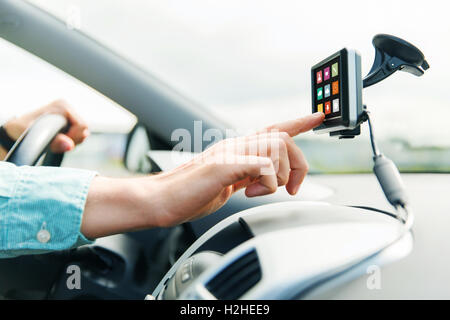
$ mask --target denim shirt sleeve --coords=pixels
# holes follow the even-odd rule
[[[92,180],[96,173],[86,170],[66,168],[17,166],[0,160],[0,258],[5,258],[28,254],[35,254],[71,248],[93,242],[82,235],[80,230],[82,217],[89,187]],[[38,238],[38,233],[43,230],[47,238]]]

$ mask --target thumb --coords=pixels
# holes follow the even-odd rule
[[[62,153],[73,150],[75,146],[74,142],[71,138],[64,134],[58,134],[52,142],[50,146],[50,150],[55,153]]]

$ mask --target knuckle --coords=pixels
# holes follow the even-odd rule
[[[270,193],[275,193],[277,190],[278,186],[271,184],[268,188]]]
[[[272,167],[273,167],[273,164],[272,159],[265,157],[259,157],[260,164],[263,166]]]
[[[292,138],[290,136],[287,132],[281,131],[279,135],[281,139],[285,140],[283,141],[287,141]]]
[[[306,174],[309,170],[309,164],[305,161],[303,165],[303,169]]]
[[[278,147],[281,149],[285,149],[287,148],[286,143],[286,141],[281,138],[279,139],[278,140]]]
[[[285,141],[280,137],[279,137],[275,140],[277,145],[279,148],[280,148],[284,146],[285,145]]]
[[[282,139],[278,138],[273,138],[268,140],[267,140],[260,144],[260,148],[267,148],[267,152],[268,151],[272,153],[281,149],[285,148],[285,143]]]
[[[205,151],[212,154],[212,155],[216,155],[217,154],[221,151],[222,151],[224,142],[223,141],[225,140],[222,140],[213,145],[208,149]]]
[[[233,143],[233,139],[231,138],[227,138],[229,139],[225,139],[221,140],[216,144],[212,147],[216,147],[217,150],[224,151]]]
[[[88,127],[87,123],[83,122],[82,122],[78,123],[78,125],[79,127],[81,132],[88,128]]]
[[[289,178],[288,175],[284,174],[279,174],[277,178],[278,178],[278,184],[279,186],[287,184]]]
[[[218,146],[223,146],[226,142],[227,139],[223,139],[219,141],[213,146],[220,147]]]
[[[54,100],[51,104],[51,105],[59,107],[64,107],[68,106],[68,102],[64,99],[62,98],[61,98]]]

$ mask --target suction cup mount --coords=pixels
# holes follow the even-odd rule
[[[375,49],[375,59],[371,69],[367,76],[363,80],[363,88],[366,88],[383,80],[398,70],[407,72],[417,76],[423,75],[425,70],[429,69],[429,65],[425,59],[423,53],[416,47],[410,43],[404,40],[394,36],[385,34],[379,34],[374,37],[372,42]]]
[[[374,36],[372,42],[375,49],[375,59],[370,71],[363,80],[363,89],[371,86],[385,79],[397,71],[402,71],[410,73],[416,76],[422,76],[426,70],[430,67],[423,54],[419,49],[410,43],[404,40],[394,36],[386,34],[379,34]],[[352,130],[343,130],[330,133],[330,136],[337,136],[341,139],[353,138],[361,133],[360,125],[367,120],[367,110],[364,108],[358,120],[358,125]]]

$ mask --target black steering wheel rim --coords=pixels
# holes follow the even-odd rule
[[[45,114],[40,117],[22,134],[8,153],[4,160],[15,164],[19,166],[26,165],[31,166],[35,166],[44,154],[47,153],[43,161],[43,165],[50,166],[60,166],[63,159],[64,154],[54,154],[49,149],[50,144],[56,135],[67,130],[68,122],[64,116],[57,114]]]

